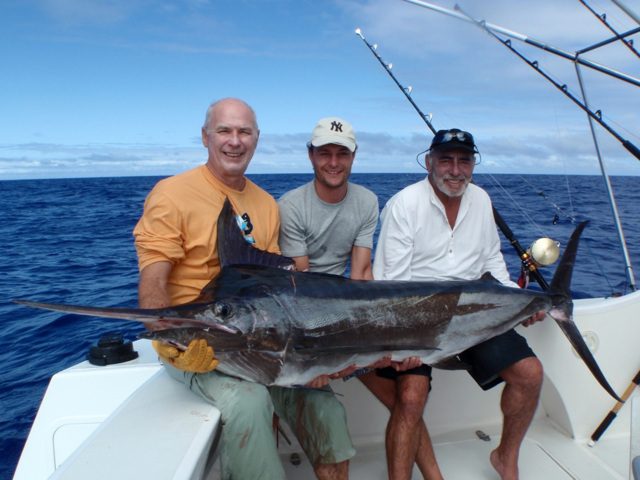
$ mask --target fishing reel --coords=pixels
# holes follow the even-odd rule
[[[527,288],[529,284],[530,275],[537,274],[538,267],[550,265],[557,261],[560,253],[560,243],[547,237],[543,237],[533,242],[527,251],[521,254],[522,266],[520,276],[516,283],[522,288]],[[545,282],[542,277],[539,281]]]
[[[534,263],[538,266],[547,266],[553,264],[558,260],[560,253],[560,243],[550,238],[544,237],[538,239],[532,243],[527,252]]]

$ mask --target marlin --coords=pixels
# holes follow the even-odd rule
[[[303,385],[322,374],[329,374],[353,365],[364,367],[384,357],[396,360],[418,356],[424,363],[443,368],[464,368],[455,355],[469,348],[515,327],[537,312],[544,311],[555,320],[600,385],[614,398],[619,399],[600,369],[572,319],[573,305],[569,288],[580,236],[587,222],[580,224],[573,233],[547,293],[503,286],[487,272],[480,280],[442,282],[353,280],[335,275],[294,271],[292,259],[257,249],[246,242],[237,224],[231,205],[227,200],[217,220],[219,256],[222,268],[218,276],[205,286],[194,301],[177,306],[159,309],[105,308],[44,303],[27,300],[15,300],[19,304],[69,313],[132,320],[145,323],[150,330],[141,334],[143,338],[156,339],[184,350],[191,340],[204,337],[220,361],[217,370],[225,374],[266,385],[294,386]]]

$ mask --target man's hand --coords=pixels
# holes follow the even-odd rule
[[[380,368],[391,367],[400,372],[419,367],[422,363],[421,357],[411,357],[404,359],[401,361],[392,361],[390,356],[384,356],[375,362],[367,366],[366,368],[371,370]],[[356,365],[352,365],[338,372],[318,376],[304,386],[311,388],[322,388],[328,384],[331,380],[345,377],[350,375],[359,369]]]
[[[527,327],[537,322],[541,321],[545,318],[546,314],[546,312],[542,310],[537,312],[530,317],[524,321],[522,323],[523,326]]]
[[[396,370],[396,371],[401,372],[416,368],[422,365],[422,360],[418,357],[411,357],[398,361],[393,361],[390,366]]]
[[[356,365],[351,365],[340,371],[331,374],[327,374],[321,375],[308,382],[305,386],[311,388],[319,389],[329,384],[330,380],[342,378],[351,374],[358,369]]]
[[[180,351],[175,347],[156,341],[151,342],[153,346],[163,360],[181,370],[196,373],[204,373],[209,372],[215,369],[220,362],[215,358],[213,348],[208,345],[205,339],[196,339],[191,341],[189,345],[185,351]]]
[[[378,369],[385,368],[390,366],[394,363],[391,359],[391,356],[384,356],[372,364],[371,364],[366,368],[373,369]]]

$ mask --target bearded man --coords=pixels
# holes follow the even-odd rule
[[[471,133],[455,129],[437,131],[426,156],[427,178],[400,191],[388,201],[382,214],[382,224],[372,271],[376,280],[405,280],[428,281],[477,280],[487,271],[505,286],[518,287],[510,278],[502,255],[490,197],[483,189],[470,183],[479,153]],[[503,427],[500,444],[490,455],[490,462],[503,480],[518,478],[518,458],[520,447],[537,407],[543,376],[542,365],[521,335],[512,330],[459,353],[459,359],[470,366],[469,372],[482,389],[487,390],[505,381],[500,405],[503,413]],[[409,479],[415,460],[426,478],[441,478],[440,472],[433,464],[433,450],[422,416],[430,387],[431,367],[424,365],[415,369],[399,372],[383,368],[364,382],[386,405],[391,405],[391,415],[387,431],[387,450],[390,478]],[[523,324],[528,325],[545,317],[543,312],[537,312]]]

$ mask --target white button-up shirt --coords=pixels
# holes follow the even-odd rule
[[[518,287],[510,278],[500,248],[500,244],[490,199],[486,192],[471,183],[463,194],[456,222],[453,228],[449,225],[443,204],[436,195],[427,178],[400,191],[388,201],[382,213],[382,224],[375,255],[373,273],[375,280],[420,280],[425,281],[474,280],[489,272],[504,285]]]

